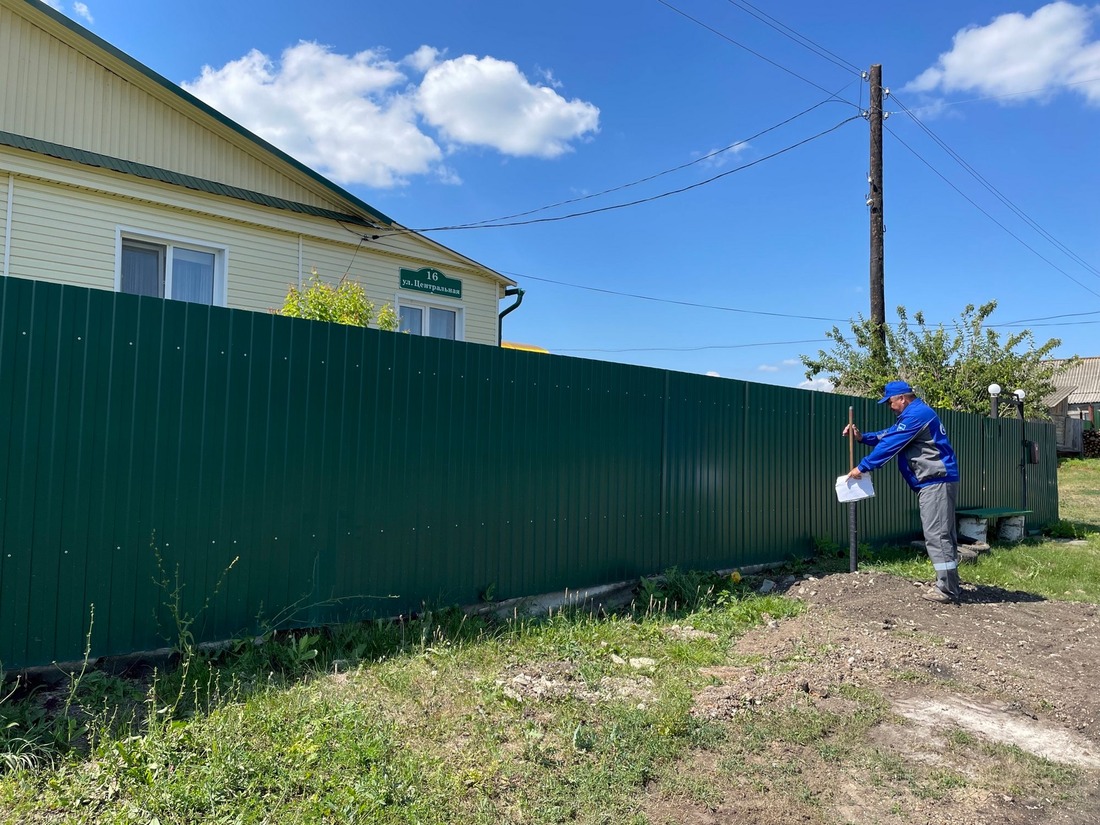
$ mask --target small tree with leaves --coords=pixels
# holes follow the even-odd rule
[[[932,406],[987,415],[990,407],[988,386],[999,383],[1007,393],[1022,388],[1025,392],[1025,414],[1033,418],[1049,417],[1041,399],[1054,389],[1053,377],[1074,362],[1072,358],[1057,368],[1044,360],[1062,342],[1053,338],[1038,347],[1030,329],[1012,333],[1002,340],[998,333],[984,325],[997,307],[996,300],[977,307],[970,303],[950,326],[928,324],[922,312],[913,313],[911,326],[906,307],[897,307],[898,323],[887,326],[885,363],[874,357],[874,324],[861,315],[851,323],[851,340],[835,326],[826,335],[833,343],[831,351],[820,350],[816,357],[801,355],[808,379],[824,375],[843,393],[877,398],[886,382],[899,378],[912,384],[924,400]],[[1012,404],[1001,405],[1002,415],[1012,415]]]
[[[343,278],[335,285],[323,281],[316,269],[312,269],[307,284],[300,288],[291,284],[279,315],[364,327],[368,327],[374,318],[375,306],[367,298],[362,285],[354,281]],[[386,304],[378,312],[376,323],[379,329],[387,331],[398,331],[399,320],[396,312],[390,304]]]

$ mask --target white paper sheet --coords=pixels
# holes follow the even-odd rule
[[[850,502],[860,500],[874,496],[874,488],[869,474],[865,474],[859,479],[854,479],[845,475],[839,476],[835,484],[838,502]]]

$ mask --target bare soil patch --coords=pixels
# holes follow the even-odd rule
[[[882,573],[862,572],[787,581],[787,594],[806,602],[807,611],[792,619],[774,621],[743,636],[731,652],[735,665],[704,671],[713,682],[696,697],[695,715],[728,726],[729,736],[722,748],[697,753],[676,768],[675,777],[651,783],[644,808],[651,823],[885,823],[947,823],[1025,825],[1033,823],[1100,823],[1100,618],[1095,605],[1048,601],[1027,593],[966,584],[960,605],[938,605],[919,598],[924,585]]]

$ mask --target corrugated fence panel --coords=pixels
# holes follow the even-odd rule
[[[837,503],[832,484],[850,468],[847,440],[840,436],[850,408],[864,431],[886,428],[893,416],[873,401],[673,372],[388,333],[9,278],[0,283],[0,578],[0,659],[8,669],[80,658],[90,626],[93,656],[154,648],[177,641],[173,612],[198,617],[192,629],[199,639],[228,638],[268,623],[305,625],[418,610],[423,603],[468,603],[607,583],[668,569],[720,569],[785,560],[823,541],[847,550],[847,507]],[[1024,466],[1032,526],[1057,518],[1056,457],[1051,425],[948,413],[942,417],[958,450],[963,477],[959,506],[1020,506],[1022,439],[1038,442],[1042,463]],[[893,469],[875,474],[876,498],[857,506],[861,542],[907,539],[920,529],[916,498]]]

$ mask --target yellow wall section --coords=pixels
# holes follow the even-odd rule
[[[47,24],[86,49],[84,54],[10,9],[0,5],[0,126],[4,131],[208,179],[323,208],[344,209],[336,197],[326,197],[320,185],[306,186],[288,176],[289,168],[264,155],[263,150],[235,132],[190,108],[183,100],[130,67],[112,59],[110,69],[94,58],[106,59],[94,47],[52,21]]]
[[[303,278],[315,267],[326,280],[336,281],[346,272],[364,285],[370,300],[380,307],[401,295],[416,302],[429,297],[399,288],[399,269],[433,266],[463,281],[464,340],[496,345],[499,284],[465,266],[460,258],[409,234],[385,238],[385,246],[369,240],[357,248],[359,236],[334,221],[255,206],[106,171],[91,169],[0,147],[0,175],[6,183],[8,171],[15,171],[10,275],[105,289],[114,289],[116,228],[120,226],[228,247],[228,306],[264,312],[281,307],[289,284],[298,282],[299,235],[302,239]]]

